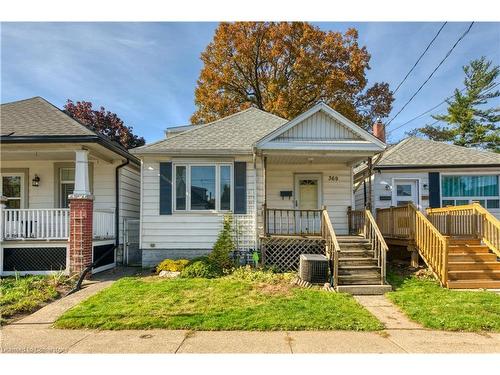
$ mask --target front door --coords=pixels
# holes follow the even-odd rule
[[[398,206],[404,206],[409,203],[413,203],[417,206],[419,205],[418,180],[409,179],[407,180],[394,180],[393,197],[393,205]]]
[[[321,204],[321,175],[311,174],[302,174],[300,175],[296,175],[295,180],[295,205],[297,209],[304,210],[310,210],[319,209]]]

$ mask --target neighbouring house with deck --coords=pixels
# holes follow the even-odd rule
[[[347,209],[355,204],[352,190],[354,166],[384,150],[385,143],[347,119],[323,103],[319,104],[290,121],[252,107],[208,124],[167,129],[165,139],[131,150],[142,161],[141,182],[141,215],[140,244],[143,266],[151,266],[166,258],[193,258],[210,252],[220,230],[224,214],[233,212],[238,251],[250,251],[261,248],[263,263],[284,269],[297,269],[300,253],[328,253],[337,268],[335,284],[344,286],[375,285],[381,290],[385,288],[385,244],[375,230],[368,230],[364,236],[349,237]],[[368,212],[367,226],[371,228],[376,224]],[[341,248],[345,258],[339,259]]]
[[[95,265],[93,273],[115,266],[118,258],[129,263],[140,263],[140,253],[135,249],[123,246],[138,243],[138,239],[140,192],[140,162],[123,147],[90,130],[41,97],[1,104],[0,143],[1,176],[0,193],[2,200],[0,207],[0,276],[16,273],[45,273],[53,271],[79,272],[93,261],[103,258]]]
[[[418,253],[434,272],[442,285],[452,288],[500,288],[500,206],[500,154],[417,138],[409,137],[390,147],[368,162],[356,167],[354,179],[355,210],[350,214],[353,230],[363,221],[358,219],[366,208],[371,209],[387,244],[407,247],[412,253],[413,263],[418,262]]]

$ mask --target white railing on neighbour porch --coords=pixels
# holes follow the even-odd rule
[[[2,229],[3,239],[9,240],[38,239],[67,239],[69,235],[69,209],[59,208],[57,209],[2,209]]]
[[[114,211],[110,210],[94,210],[93,215],[93,239],[115,239],[115,215]]]

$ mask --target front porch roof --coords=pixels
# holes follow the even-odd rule
[[[371,155],[383,151],[387,145],[380,140],[340,114],[324,103],[319,103],[307,111],[268,134],[256,144],[256,148],[262,150],[289,150],[304,151],[311,150],[316,151],[367,152]]]

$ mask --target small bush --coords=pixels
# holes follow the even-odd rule
[[[180,272],[189,264],[189,260],[185,259],[174,260],[170,259],[164,259],[156,268],[156,272],[158,273],[162,271],[179,272]]]
[[[216,268],[206,260],[196,260],[185,267],[181,272],[180,277],[185,278],[214,278],[220,275],[220,274]]]
[[[212,252],[208,255],[208,259],[211,264],[215,267],[221,270],[226,270],[230,269],[234,267],[234,262],[230,255],[234,251],[236,247],[233,239],[232,222],[232,215],[225,215],[223,222],[223,227],[221,231],[218,236],[216,243],[214,245]]]

